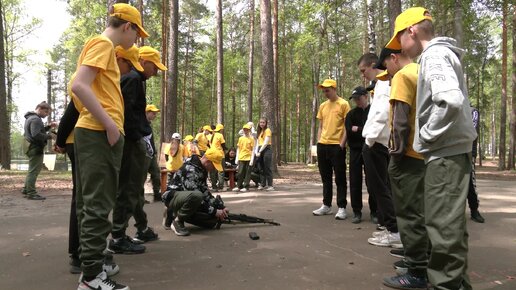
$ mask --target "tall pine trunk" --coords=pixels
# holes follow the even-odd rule
[[[250,0],[249,2],[250,24],[249,48],[248,69],[248,86],[247,107],[248,111],[247,112],[247,117],[248,121],[253,121],[253,92],[254,70],[254,34],[255,12],[255,0]]]
[[[10,169],[11,158],[10,133],[10,117],[7,111],[7,101],[6,80],[4,40],[4,32],[3,5],[1,0],[0,3],[0,136],[2,136],[0,139],[0,164],[3,169]]]
[[[388,0],[388,4],[389,24],[389,32],[390,30],[389,37],[393,35],[394,29],[395,20],[397,16],[401,13],[401,0]],[[384,45],[383,43],[380,45]]]
[[[179,7],[178,0],[169,0],[169,10],[171,14],[170,22],[169,35],[168,39],[170,47],[168,57],[170,64],[168,67],[168,82],[166,91],[166,95],[162,96],[163,100],[162,101],[165,113],[162,117],[161,136],[161,142],[167,142],[170,140],[171,134],[177,130],[177,114],[178,84],[178,34],[179,12],[178,14]]]
[[[274,78],[274,92],[276,120],[276,134],[273,135],[273,143],[278,145],[274,151],[273,161],[279,165],[281,165],[281,153],[282,149],[281,142],[281,111],[281,105],[279,93],[279,59],[278,36],[278,0],[272,0],[273,11],[272,24],[273,56]]]
[[[271,16],[271,0],[261,0],[260,8],[262,59],[261,82],[260,102],[262,114],[268,119],[268,125],[272,132],[273,136],[279,134],[279,129],[276,124],[276,120],[277,108],[275,107],[274,80],[274,72],[273,49]],[[273,172],[277,173],[277,162],[272,161]],[[276,143],[274,144],[274,151],[279,150],[280,144]],[[274,143],[275,138],[273,138]]]
[[[509,151],[508,170],[514,170],[515,168],[516,140],[516,5],[511,5],[513,6],[512,27],[512,50],[513,54],[512,61],[512,109],[510,125],[510,146]]]
[[[217,0],[216,9],[216,13],[217,31],[216,35],[217,57],[217,122],[223,124],[224,122],[224,106],[223,95],[224,91],[223,74],[223,25],[222,4],[222,0]]]
[[[500,121],[499,148],[499,155],[498,170],[506,170],[506,133],[507,111],[507,15],[508,5],[507,0],[503,0],[502,35],[502,75],[501,80],[502,86]]]
[[[169,29],[169,9],[168,0],[162,0],[161,6],[162,12],[162,22],[161,29],[162,27],[161,36],[162,37],[161,44],[162,54],[163,58],[163,62],[168,69],[170,67],[169,62],[168,47],[169,37],[168,33]],[[166,104],[168,80],[169,70],[165,70],[161,75],[161,106],[163,114],[167,114],[166,108]],[[163,121],[166,117],[162,115],[160,119],[161,124],[160,139],[160,144],[165,141],[164,126]]]

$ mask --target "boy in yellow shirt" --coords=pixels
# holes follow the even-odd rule
[[[223,124],[217,124],[209,140],[209,147],[217,150],[221,152],[224,157],[226,148],[225,141],[223,134],[224,126]],[[224,186],[224,174],[223,176],[225,162],[222,159],[223,168],[222,166],[222,171],[214,170],[210,172],[210,178],[212,185],[212,190],[215,191],[222,190]]]
[[[200,152],[199,152],[201,157],[208,148],[209,139],[211,132],[211,128],[208,124],[202,127],[202,132],[200,132],[195,136],[194,140],[197,141],[197,145]]]
[[[128,50],[135,42],[137,37],[148,37],[147,32],[143,29],[140,12],[129,4],[119,3],[110,7],[108,25],[102,34],[88,40],[79,57],[76,74],[71,87],[74,96],[74,102],[80,114],[75,130],[75,151],[77,170],[77,211],[81,249],[80,257],[82,262],[81,268],[83,272],[78,289],[130,289],[109,279],[103,269],[104,250],[106,246],[106,240],[111,228],[109,213],[113,208],[118,188],[118,179],[124,141],[124,108],[120,85],[120,72],[116,62],[114,47],[119,45]]]
[[[244,124],[243,129],[244,135],[239,138],[237,147],[236,160],[238,160],[238,177],[237,186],[232,190],[235,192],[247,192],[249,188],[250,178],[251,174],[250,161],[254,158],[253,149],[255,145],[255,141],[251,133],[251,129],[252,127],[248,124]]]

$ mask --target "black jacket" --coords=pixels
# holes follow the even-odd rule
[[[152,130],[146,117],[145,111],[146,107],[146,93],[145,76],[141,73],[133,70],[121,77],[120,85],[124,101],[124,124],[125,138],[135,141],[140,139],[144,136],[151,134]]]
[[[77,122],[79,117],[79,113],[74,105],[72,100],[68,105],[60,121],[58,129],[56,141],[56,145],[62,148],[66,147],[66,140],[71,133],[72,133]]]
[[[349,111],[346,117],[345,121],[345,125],[347,137],[348,146],[353,149],[361,149],[365,142],[365,138],[362,137],[362,130],[366,122],[370,107],[370,104],[364,109],[357,107]],[[359,130],[356,132],[352,132],[352,126],[358,126]]]

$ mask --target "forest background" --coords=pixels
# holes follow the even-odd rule
[[[365,52],[379,53],[392,34],[395,17],[404,9],[414,6],[424,6],[432,13],[437,35],[454,37],[466,51],[463,63],[471,104],[480,110],[479,142],[480,166],[485,159],[497,160],[499,170],[515,170],[516,96],[516,5],[507,0],[431,0],[427,1],[371,0],[172,0],[142,0],[124,1],[102,0],[63,0],[71,17],[70,23],[53,48],[48,51],[51,61],[36,68],[30,61],[33,51],[24,49],[21,43],[41,25],[41,20],[27,15],[25,0],[0,0],[0,167],[10,169],[12,159],[23,159],[26,146],[18,123],[23,113],[15,101],[18,87],[28,85],[22,81],[23,71],[32,70],[45,73],[47,80],[46,99],[55,109],[47,120],[58,121],[69,101],[67,85],[84,42],[90,37],[103,32],[109,6],[117,2],[129,2],[142,12],[144,25],[151,37],[139,41],[137,45],[149,45],[161,51],[168,70],[147,81],[147,102],[155,104],[163,110],[154,124],[155,140],[166,143],[174,132],[193,135],[205,124],[224,123],[226,143],[230,147],[237,144],[239,128],[248,120],[257,124],[261,116],[267,117],[272,130],[276,165],[285,162],[312,162],[310,147],[316,143],[316,112],[324,97],[315,86],[325,78],[337,79],[339,95],[347,100],[354,87],[367,84],[360,76],[355,62]]]

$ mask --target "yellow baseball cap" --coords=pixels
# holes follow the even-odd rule
[[[393,36],[390,40],[385,47],[391,49],[401,49],[401,45],[397,38],[397,34],[411,26],[416,24],[424,20],[432,20],[428,10],[422,7],[413,7],[406,10],[399,15],[397,17],[395,21],[395,27]]]
[[[245,129],[249,129],[250,130],[252,128],[251,125],[250,126],[247,122],[246,124],[244,124],[242,128]]]
[[[138,48],[134,45],[132,47],[126,50],[122,47],[118,45],[115,49],[116,56],[127,60],[131,62],[132,66],[137,70],[141,72],[143,72],[143,68],[139,62],[139,52]]]
[[[160,108],[159,110],[155,105],[151,104],[150,104],[146,106],[146,112],[152,111],[153,112],[160,112]]]
[[[218,150],[214,148],[208,148],[204,155],[208,160],[212,162],[214,166],[217,171],[222,172],[223,170],[221,163],[223,156],[222,150]]]
[[[163,71],[167,70],[167,67],[161,63],[160,58],[160,53],[155,49],[149,46],[143,46],[139,48],[139,54],[140,58],[149,61],[153,62],[159,69]]]
[[[125,20],[134,24],[138,27],[138,32],[141,38],[147,38],[149,35],[143,27],[141,19],[141,15],[139,11],[134,7],[128,4],[124,3],[118,3],[113,5],[110,15],[112,17],[116,17]]]
[[[223,129],[224,129],[224,125],[222,124],[217,124],[215,129],[212,131],[218,132]]]
[[[390,79],[390,77],[387,71],[388,70],[386,70],[382,72],[377,75],[376,76],[377,79],[382,81],[386,81]]]
[[[185,135],[184,141],[186,141],[190,142],[194,140],[194,137],[191,135],[187,135],[186,137]]]
[[[211,132],[212,130],[210,125],[206,125],[205,126],[204,125],[202,129],[204,130],[207,130]]]
[[[318,88],[321,89],[331,87],[336,88],[337,86],[336,81],[332,79],[327,79],[323,81],[323,83],[318,85]]]

